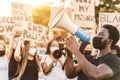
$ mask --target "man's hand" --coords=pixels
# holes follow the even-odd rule
[[[65,43],[66,47],[73,53],[75,51],[79,50],[79,48],[78,50],[79,46],[76,40],[73,36],[70,36],[66,38]]]
[[[79,48],[79,50],[82,54],[84,50],[87,45],[91,43],[87,42],[89,43],[82,42]]]

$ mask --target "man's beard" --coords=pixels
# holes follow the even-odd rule
[[[93,40],[93,46],[94,48],[102,50],[103,49],[106,47],[106,40],[104,41],[101,40],[104,38],[98,37],[94,37]]]

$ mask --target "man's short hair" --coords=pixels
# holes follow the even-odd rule
[[[115,45],[118,41],[120,36],[119,33],[118,29],[114,26],[112,25],[106,24],[102,26],[104,27],[102,28],[104,28],[108,29],[109,35],[109,39],[112,39],[113,41],[111,47]]]

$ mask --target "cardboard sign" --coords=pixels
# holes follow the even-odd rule
[[[42,33],[46,33],[44,31],[44,27],[33,23],[26,23],[26,25],[27,26],[23,27],[23,38],[26,40],[32,40],[38,42],[46,42],[46,38],[45,34]]]
[[[95,23],[95,13],[94,4],[94,0],[75,0],[75,2],[73,6],[74,10],[73,14],[74,20],[73,18],[74,23],[81,27],[94,27]]]
[[[36,24],[35,25],[32,21],[32,7],[30,5],[23,3],[15,2],[11,2],[11,8],[12,16],[10,17],[0,17],[0,34],[8,34],[15,31],[22,31],[22,35],[23,39],[28,40],[30,40],[40,42],[45,42],[47,41],[46,34],[45,35],[46,31],[44,29],[46,28],[40,25]]]

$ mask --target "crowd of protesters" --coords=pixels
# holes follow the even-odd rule
[[[94,44],[81,42],[79,47],[74,36],[71,36],[62,38],[62,36],[52,39],[48,42],[43,56],[38,50],[38,46],[37,42],[27,40],[23,40],[21,37],[21,33],[17,32],[12,32],[14,33],[9,34],[10,38],[9,42],[9,46],[6,46],[6,45],[3,39],[0,39],[0,80],[92,80],[120,80],[120,49],[118,45],[116,45],[116,44],[119,39],[119,33],[117,29],[114,26],[110,25],[104,25],[98,34],[98,35],[93,38],[93,43]],[[92,52],[93,47],[98,50],[99,50],[99,53],[94,56],[92,54],[93,50]],[[116,35],[115,37],[113,36]]]

